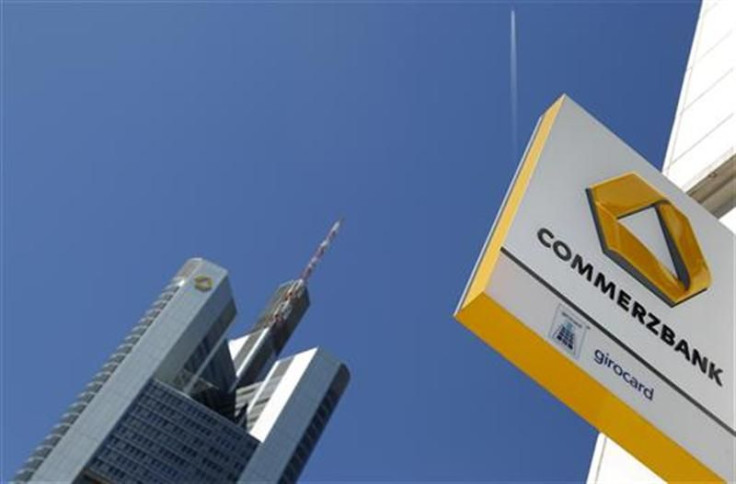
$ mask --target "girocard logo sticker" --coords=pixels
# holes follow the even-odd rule
[[[688,219],[666,197],[635,173],[631,172],[593,185],[586,190],[603,252],[610,258],[665,302],[672,307],[706,290],[711,282],[711,274]],[[642,242],[621,223],[620,219],[649,208],[655,209],[676,273],[672,273]]]
[[[557,310],[549,332],[550,339],[554,342],[573,358],[578,359],[583,343],[587,329],[587,327],[578,321],[571,313],[571,311],[560,305]]]

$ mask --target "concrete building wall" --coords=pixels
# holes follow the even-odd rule
[[[663,173],[684,190],[689,192],[699,183],[736,155],[736,62],[736,3],[731,0],[703,0],[686,70],[663,169]]]

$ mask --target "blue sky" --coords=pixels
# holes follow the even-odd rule
[[[582,481],[585,477],[597,432],[453,320],[452,313],[517,164],[513,152],[521,152],[539,114],[564,91],[658,167],[662,164],[699,7],[698,2],[486,2],[480,1],[394,2],[163,2],[59,2],[6,1],[2,7],[3,64],[2,221],[2,478],[10,478],[187,257],[203,256],[228,268],[240,311],[234,335],[248,326],[279,282],[297,275],[335,218],[345,216],[345,228],[311,282],[312,306],[287,351],[320,345],[347,362],[353,375],[350,386],[302,477],[306,480],[447,481]],[[513,147],[510,104],[509,15],[516,8],[518,29],[519,142]]]

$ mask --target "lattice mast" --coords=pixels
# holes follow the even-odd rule
[[[336,237],[343,223],[343,218],[339,218],[332,226],[324,239],[319,245],[296,281],[291,286],[286,293],[283,300],[277,307],[271,317],[270,325],[278,324],[288,313],[291,307],[291,303],[296,299],[300,292],[304,287],[333,241]]]

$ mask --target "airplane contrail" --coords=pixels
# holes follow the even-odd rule
[[[518,161],[518,92],[517,69],[517,51],[516,28],[516,21],[515,10],[512,8],[510,16],[510,97],[511,119],[512,145],[512,153],[514,161]]]

